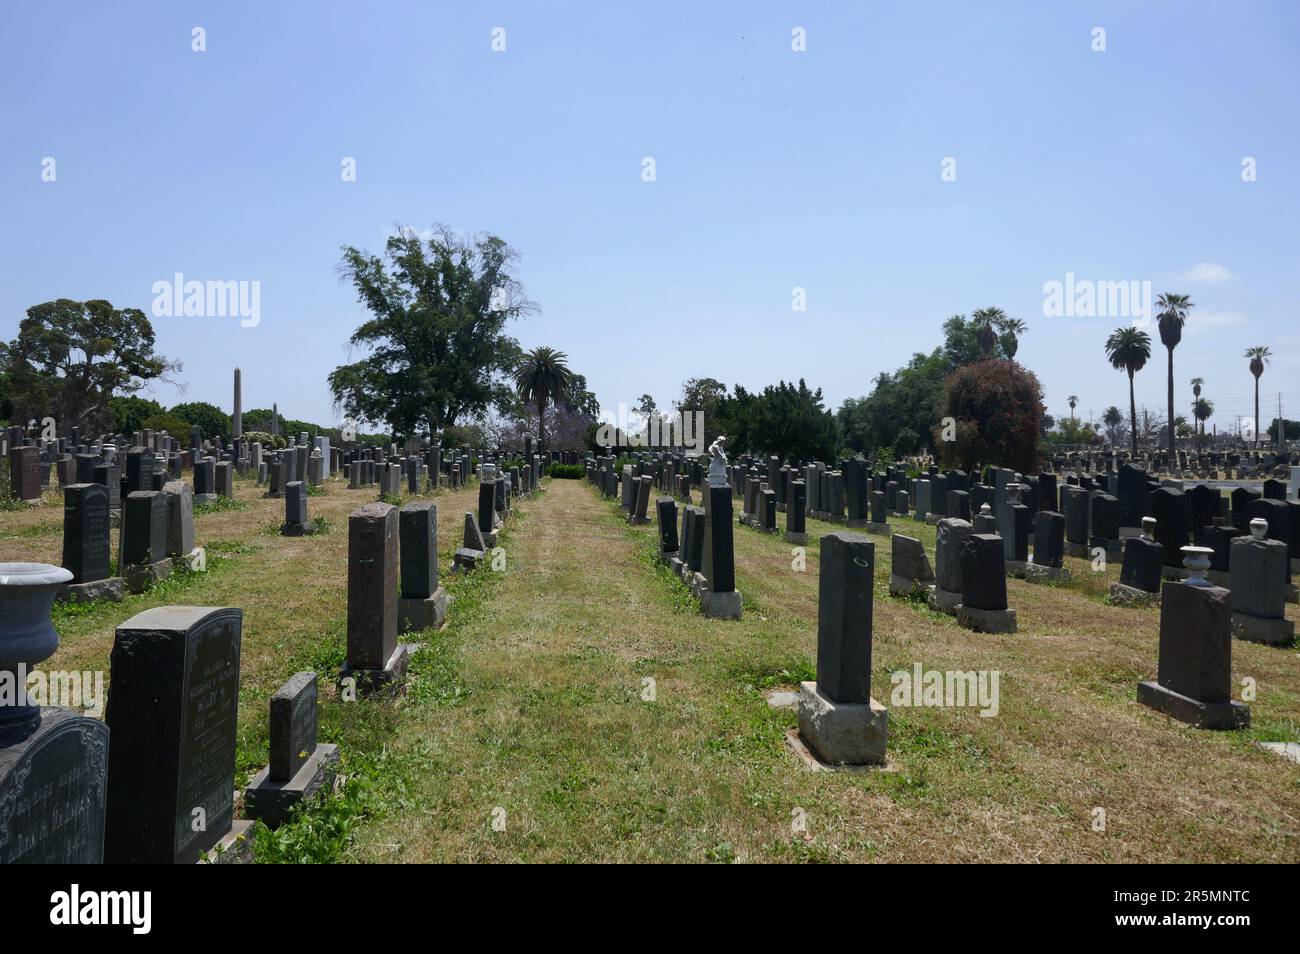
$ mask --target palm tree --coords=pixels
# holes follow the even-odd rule
[[[1117,406],[1109,406],[1103,414],[1102,421],[1107,428],[1112,444],[1114,443],[1117,430],[1122,423],[1123,419],[1122,413]]]
[[[522,401],[535,403],[539,414],[538,454],[545,454],[544,415],[548,401],[560,402],[567,398],[573,376],[567,365],[567,354],[548,347],[543,346],[526,353],[515,372],[515,379],[518,395]]]
[[[1195,419],[1199,422],[1201,434],[1204,435],[1204,422],[1213,415],[1215,409],[1212,401],[1198,396],[1193,403],[1193,414]]]
[[[1255,421],[1255,446],[1257,450],[1259,446],[1259,379],[1271,358],[1271,350],[1265,346],[1256,346],[1247,349],[1244,356],[1250,359],[1249,368],[1255,379],[1254,413]]]
[[[1118,328],[1106,339],[1105,348],[1110,362],[1115,369],[1127,372],[1130,388],[1131,445],[1133,454],[1137,455],[1137,432],[1134,375],[1144,367],[1151,355],[1151,337],[1145,332],[1132,326]]]
[[[1008,358],[1013,360],[1018,348],[1018,338],[1027,331],[1027,325],[1023,320],[1009,317],[1004,317],[998,324],[1000,332],[999,339]]]
[[[1190,382],[1193,390],[1194,398],[1192,405],[1194,413],[1197,401],[1201,396],[1204,379],[1200,377],[1194,377]]]
[[[1007,320],[1004,310],[995,306],[975,310],[972,314],[972,319],[977,329],[977,339],[985,358],[990,357],[997,342],[997,335],[994,329],[1001,326]]]
[[[1193,305],[1188,295],[1167,293],[1157,296],[1156,306],[1161,309],[1157,316],[1160,338],[1168,352],[1168,376],[1167,385],[1168,421],[1174,421],[1174,387],[1173,354],[1174,350],[1180,342],[1188,311]],[[1168,450],[1171,460],[1175,453],[1175,430],[1172,425],[1168,429]]]
[[[1074,420],[1075,416],[1075,411],[1078,401],[1078,397],[1075,395],[1071,395],[1066,399],[1071,411],[1071,419]]]

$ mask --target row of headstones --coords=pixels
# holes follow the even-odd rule
[[[234,774],[242,611],[235,608],[159,607],[140,614],[118,627],[111,658],[112,686],[105,723],[68,710],[27,704],[7,707],[0,721],[0,801],[8,810],[0,816],[0,862],[125,863],[186,863],[207,859],[244,860],[249,822],[234,820]],[[344,694],[396,689],[403,681],[413,645],[398,642],[398,633],[442,626],[449,602],[438,576],[436,505],[417,500],[398,509],[382,501],[358,508],[349,517],[347,652],[339,683]],[[272,696],[270,716],[271,764],[254,776],[244,796],[245,816],[276,826],[286,819],[295,804],[332,782],[338,760],[335,746],[317,745],[316,674],[298,673]],[[0,565],[0,606],[23,610],[4,614],[0,644],[22,633],[23,659],[4,654],[4,676],[15,680],[17,667],[36,665],[58,648],[48,612],[58,590],[72,576],[68,570],[29,564]],[[74,494],[80,502],[93,501],[107,527],[105,488],[86,484]],[[480,501],[493,508],[499,480],[491,477],[484,482]],[[128,522],[136,511],[135,501],[156,499],[139,492],[128,497]],[[477,532],[477,517],[470,513],[466,524]]]
[[[275,693],[270,702],[270,760],[245,790],[244,820],[234,819],[234,786],[243,612],[238,608],[168,607],[149,609],[117,626],[110,661],[112,683],[104,722],[67,708],[37,705],[24,694],[21,705],[6,707],[0,726],[0,863],[181,863],[247,861],[251,819],[261,819],[273,827],[285,821],[295,804],[333,783],[338,757],[334,745],[317,745],[317,680],[314,672],[298,673]],[[48,617],[58,568],[43,567],[44,574],[27,573],[27,584],[15,584],[11,575],[1,571],[0,600],[42,604],[26,623],[39,623],[47,638],[40,650],[28,642],[22,660],[5,659],[0,676],[14,679],[20,666],[31,666],[50,656],[59,643]],[[0,644],[13,634],[0,629]]]

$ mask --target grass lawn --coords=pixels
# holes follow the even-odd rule
[[[1062,587],[1007,581],[1020,632],[1007,636],[972,634],[917,602],[888,597],[889,542],[876,540],[873,695],[890,709],[889,766],[864,773],[810,773],[783,744],[795,713],[769,708],[762,691],[812,677],[817,615],[817,535],[839,528],[812,519],[804,569],[782,539],[736,526],[737,576],[746,611],[739,623],[705,620],[683,584],[655,562],[656,527],[632,527],[584,481],[550,480],[538,497],[520,502],[501,537],[505,566],[453,579],[446,574],[476,487],[437,495],[443,580],[454,597],[446,629],[418,636],[427,647],[414,658],[408,693],[398,700],[342,703],[332,687],[345,645],[347,513],[375,495],[333,483],[308,506],[330,529],[318,537],[285,538],[267,530],[283,515],[283,504],[240,482],[241,508],[203,513],[196,521],[198,542],[209,549],[210,574],[180,578],[121,604],[55,612],[63,646],[45,668],[106,668],[115,625],[146,607],[163,603],[240,606],[245,612],[237,783],[267,761],[266,706],[272,691],[297,669],[314,668],[322,680],[322,739],[339,743],[346,779],[338,793],[274,834],[261,829],[255,848],[262,861],[1291,861],[1300,860],[1300,769],[1253,744],[1258,739],[1300,739],[1300,650],[1233,643],[1233,685],[1254,679],[1253,729],[1235,734],[1196,731],[1136,704],[1135,683],[1155,673],[1158,610],[1110,607],[1101,599],[1119,567],[1094,574],[1087,561],[1068,560],[1076,580]],[[988,719],[975,709],[911,708],[891,704],[889,673],[920,663],[927,669],[1000,671],[1000,710]],[[59,562],[58,501],[28,513],[0,513],[0,560]],[[919,537],[933,552],[934,528],[895,520],[895,529]],[[1105,832],[1093,830],[1096,808],[1105,809]]]

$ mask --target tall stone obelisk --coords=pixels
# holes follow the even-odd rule
[[[241,382],[241,371],[237,366],[234,370],[234,382],[232,425],[232,439],[238,439],[242,437],[242,405]]]

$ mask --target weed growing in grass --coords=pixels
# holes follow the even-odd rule
[[[64,527],[61,522],[39,524],[14,530],[10,534],[11,538],[23,539],[59,534]]]
[[[312,497],[326,496],[327,492],[324,485],[316,485],[308,484],[307,491],[306,490],[307,496]]]
[[[196,504],[193,509],[193,513],[196,518],[210,513],[246,511],[250,504],[245,500],[233,497],[218,496],[215,502],[209,503]]]
[[[99,626],[125,617],[119,607],[129,607],[133,604],[183,603],[182,596],[191,590],[202,585],[214,574],[224,572],[232,561],[228,557],[209,553],[205,572],[192,571],[184,561],[177,561],[170,578],[152,583],[143,593],[126,595],[120,604],[103,600],[81,603],[57,603],[54,607],[51,616],[57,630],[76,621],[87,621]]]

